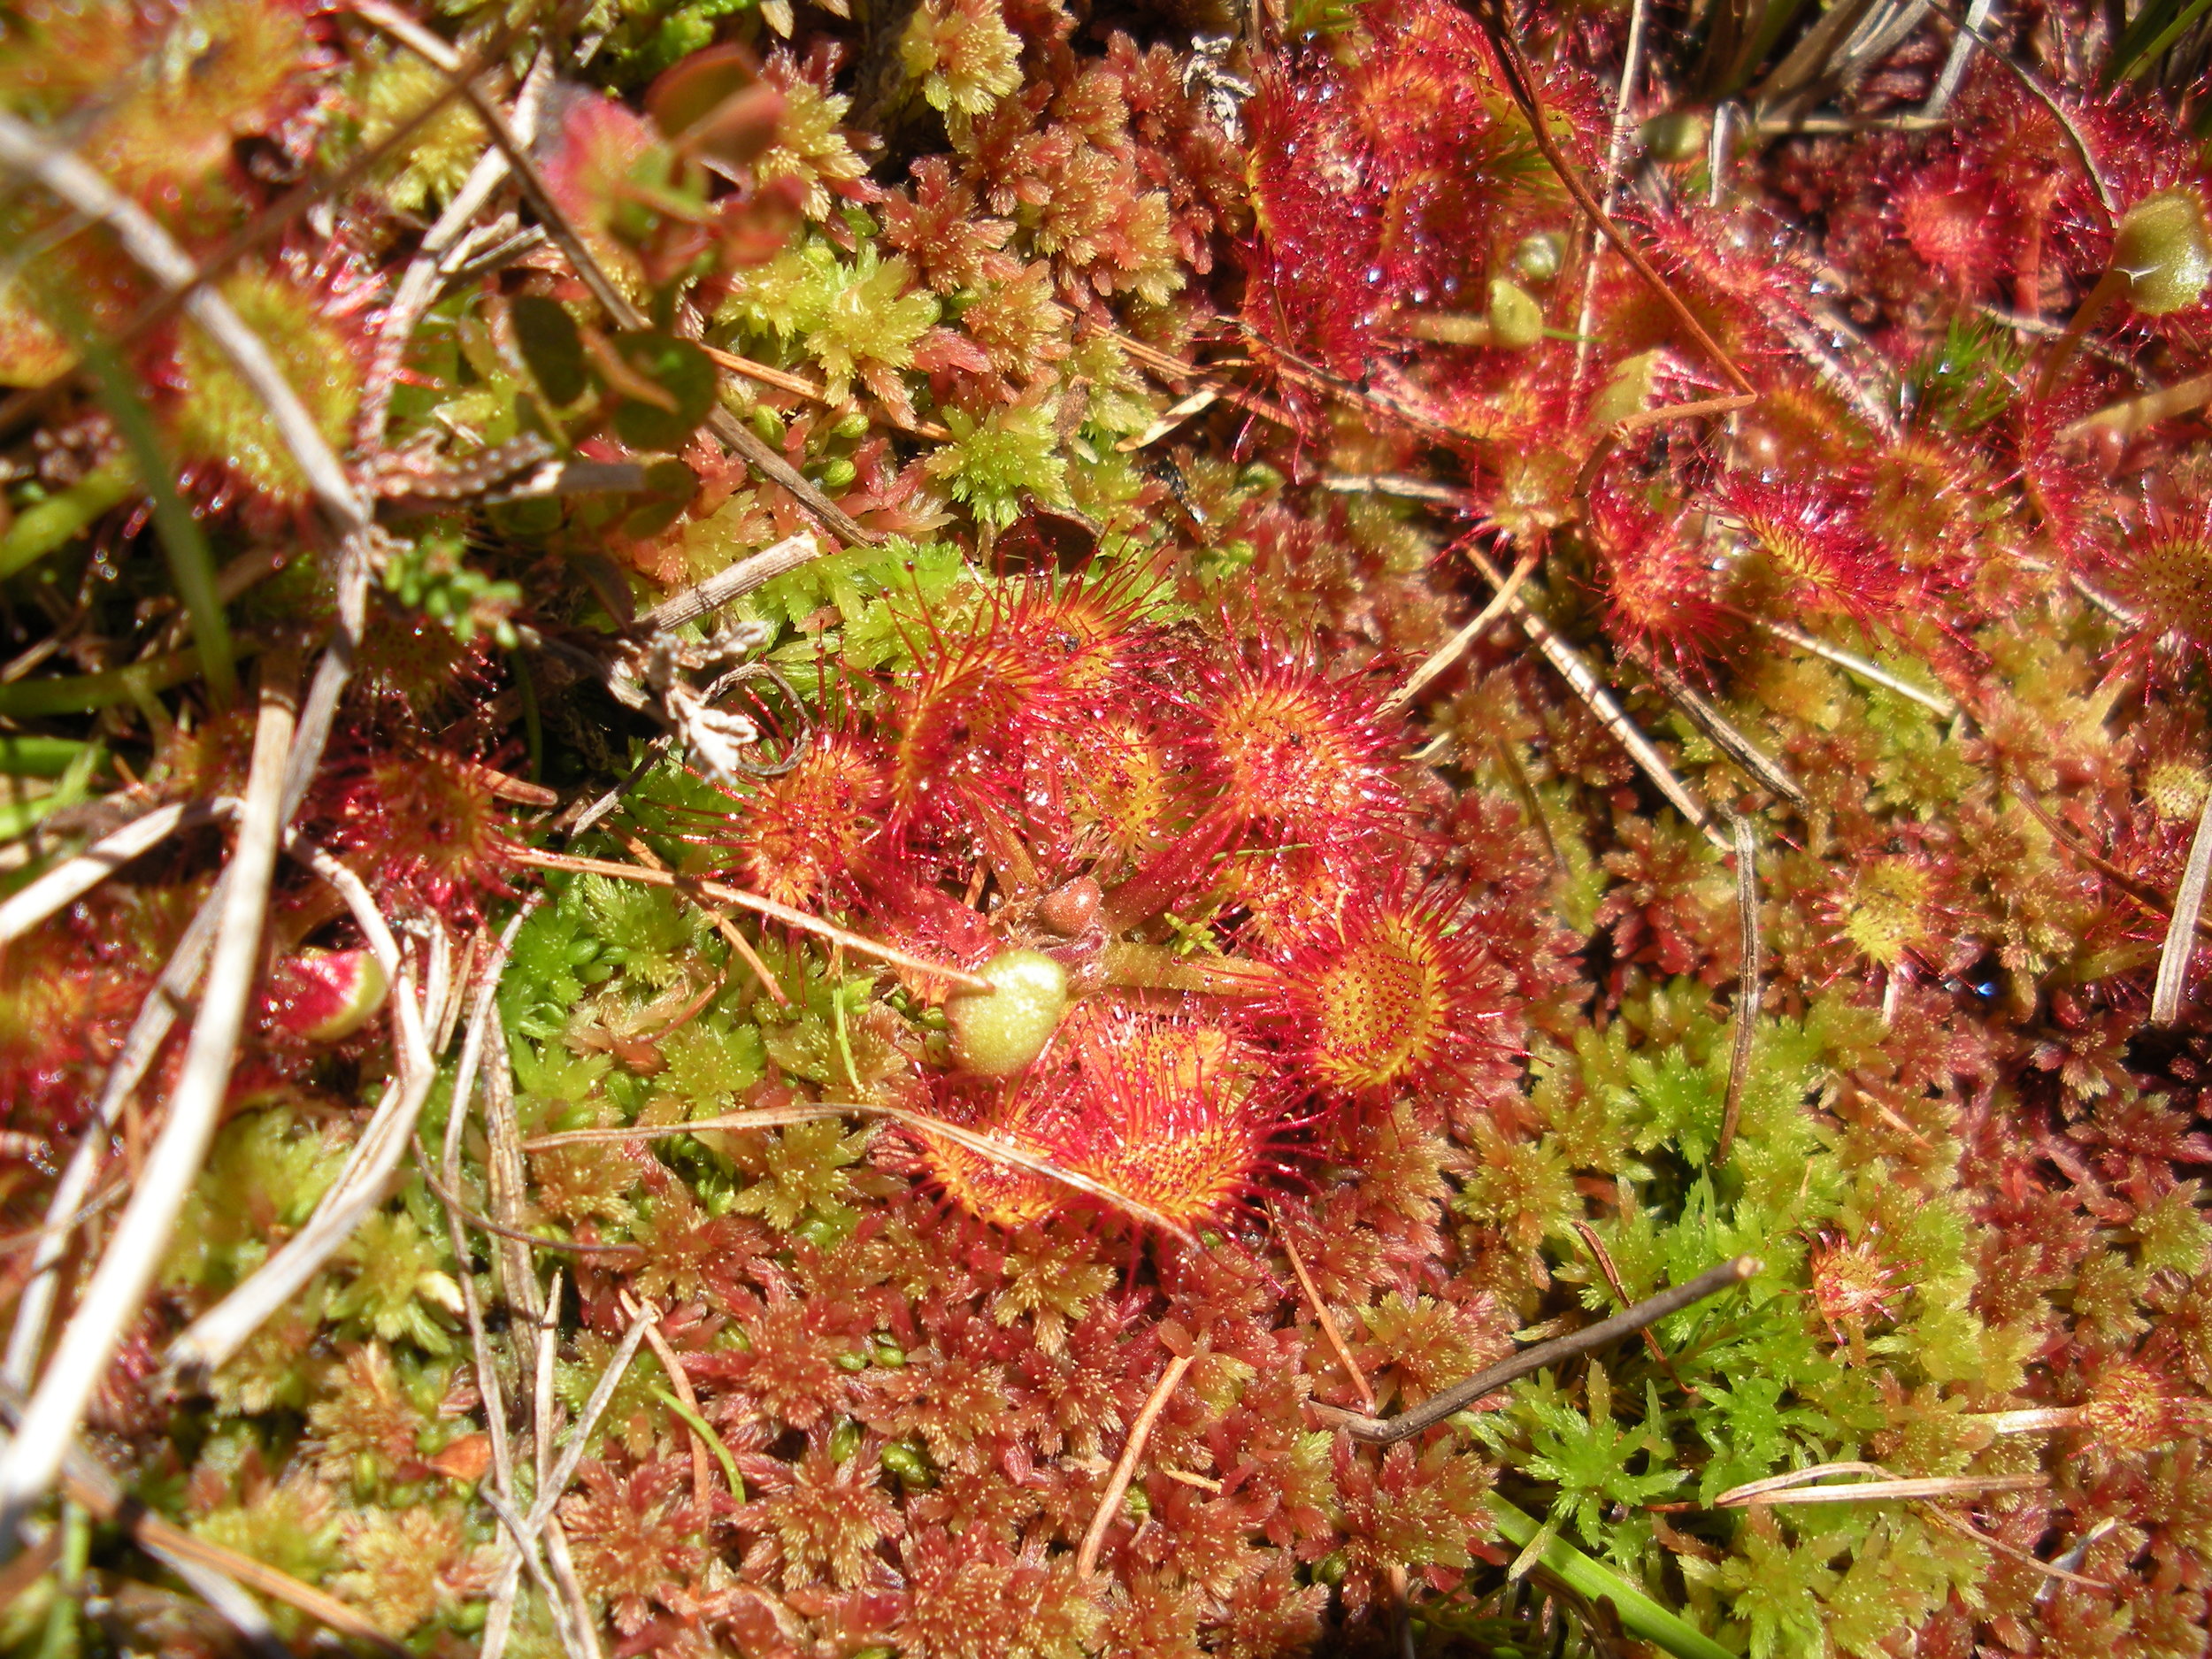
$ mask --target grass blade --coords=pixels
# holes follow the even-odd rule
[[[176,492],[170,464],[151,416],[124,365],[108,343],[88,332],[81,342],[83,358],[127,446],[150,503],[154,526],[169,565],[173,581],[192,622],[201,666],[214,706],[226,710],[234,704],[238,687],[234,654],[217,585],[216,563],[197,520]]]

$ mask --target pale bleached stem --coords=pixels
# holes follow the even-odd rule
[[[559,1500],[573,1479],[602,1415],[643,1340],[648,1323],[659,1317],[657,1310],[648,1303],[633,1321],[584,1406],[558,1458],[541,1482],[532,1508],[518,1532],[511,1535],[498,1571],[494,1596],[512,1599],[513,1586],[521,1570],[521,1551],[531,1547],[545,1528]],[[488,1623],[481,1659],[500,1659],[492,1646],[490,1627]],[[550,1337],[541,1337],[542,1347],[550,1348]],[[548,1437],[541,1431],[541,1448]]]
[[[595,1619],[569,1553],[565,1534],[557,1517],[548,1516],[541,1532],[546,1562],[566,1601],[569,1615],[562,1631],[570,1659],[602,1659]]]
[[[1509,606],[1522,630],[1663,795],[1723,853],[1733,851],[1732,839],[1718,826],[1711,808],[1697,799],[1672,770],[1650,740],[1637,727],[1586,660],[1517,595]],[[1509,579],[1471,547],[1467,554],[1495,588],[1502,589]]]
[[[1982,30],[1993,9],[1993,0],[1971,0],[1965,15],[1966,27],[1956,34],[1940,73],[1919,114],[1931,122],[1942,117],[1962,81],[1975,47],[1974,33]]]
[[[526,899],[503,928],[491,953],[478,972],[475,996],[457,1065],[452,1100],[441,1150],[443,1179],[451,1192],[461,1192],[459,1160],[461,1140],[495,1005],[496,992],[507,962],[521,929],[542,901],[542,895],[534,894]]]
[[[1648,0],[1632,0],[1621,78],[1618,83],[1609,135],[1602,205],[1609,214],[1614,207],[1633,123],[1632,115],[1636,83],[1639,79]],[[1603,236],[1594,236],[1586,268],[1578,312],[1572,396],[1578,399],[1590,355],[1596,287],[1608,245]]]
[[[265,1320],[281,1308],[342,1248],[364,1218],[384,1200],[386,1183],[403,1154],[436,1073],[419,1003],[396,940],[359,876],[296,833],[287,837],[287,850],[340,894],[390,984],[402,1063],[387,1094],[356,1141],[336,1180],[305,1225],[250,1277],[173,1341],[165,1357],[167,1369],[180,1378],[199,1378],[220,1369]]]
[[[568,1613],[565,1593],[551,1573],[540,1550],[534,1545],[520,1556],[556,1618],[557,1633],[566,1654],[577,1654],[580,1642],[569,1628],[573,1615]],[[487,1493],[480,1494],[503,1526],[510,1539],[519,1537],[525,1523],[511,1502],[495,1494]],[[511,1589],[502,1611],[495,1610],[499,1649],[503,1650],[511,1620],[513,1595]],[[498,1657],[492,1645],[493,1621],[488,1621],[480,1651]]]
[[[1839,667],[1855,677],[1893,692],[1923,706],[1944,719],[1955,718],[1960,712],[1958,704],[1947,695],[1919,687],[1871,662],[1792,625],[1763,618],[1752,617],[1748,618],[1769,634]]]
[[[721,606],[821,556],[826,549],[812,534],[802,532],[739,560],[695,586],[668,597],[636,618],[636,628],[645,633],[670,630],[711,613]]]
[[[2208,878],[2212,878],[2212,794],[2208,795],[2200,817],[2160,956],[2150,1014],[2152,1025],[2169,1027],[2179,1020],[2190,960],[2194,951],[2198,922],[2204,908]]]
[[[234,798],[219,797],[212,801],[174,803],[155,809],[100,840],[74,857],[49,871],[0,905],[0,945],[19,938],[83,895],[124,864],[148,851],[180,829],[197,826],[227,816],[237,805]]]
[[[1402,687],[1381,703],[1379,712],[1387,717],[1409,706],[1433,680],[1448,671],[1510,606],[1538,561],[1540,554],[1532,549],[1518,562],[1505,583],[1480,611],[1418,666]]]
[[[392,395],[407,344],[448,276],[447,257],[462,245],[473,220],[511,171],[504,153],[495,144],[481,154],[465,182],[423,238],[380,323],[375,370],[368,378],[356,429],[365,450],[380,449]],[[539,107],[551,76],[551,50],[541,49],[526,73],[514,106],[511,123],[517,136],[526,144],[534,140]],[[457,56],[446,73],[457,73],[462,65]]]
[[[257,970],[270,884],[279,844],[281,784],[296,725],[296,675],[288,652],[265,656],[256,736],[203,998],[163,1123],[107,1247],[25,1409],[19,1432],[0,1461],[0,1555],[13,1555],[27,1513],[50,1491],[65,1453],[125,1329],[135,1319],[167,1249],[175,1223],[201,1170],[227,1094]],[[0,116],[0,134],[14,124],[11,117]]]
[[[43,1232],[19,1300],[4,1362],[0,1363],[0,1383],[27,1394],[32,1383],[59,1286],[58,1267],[68,1248],[69,1219],[80,1214],[102,1164],[113,1125],[152,1064],[197,981],[216,933],[228,882],[221,876],[181,936],[160,977],[143,1002],[108,1073],[100,1097],[50,1201]]]
[[[534,1277],[528,1278],[528,1295],[508,1294],[511,1309],[537,1300],[542,1311],[532,1317],[526,1328],[518,1320],[510,1325],[511,1333],[529,1328],[534,1346],[532,1448],[535,1489],[541,1492],[549,1471],[553,1435],[553,1363],[562,1287],[562,1271],[557,1266],[541,1299]],[[480,1647],[480,1659],[503,1659],[510,1633],[520,1577],[508,1569],[513,1561],[506,1558],[495,1581]],[[534,1576],[546,1583],[534,1536],[518,1522],[511,1525],[514,1552],[530,1563]],[[547,1583],[548,1598],[557,1611],[559,1604]],[[520,1363],[520,1340],[510,1334]]]
[[[340,530],[355,531],[368,524],[370,517],[327,442],[261,341],[216,290],[199,285],[198,267],[162,227],[133,201],[115,190],[100,173],[37,129],[12,115],[0,111],[0,167],[29,175],[74,211],[109,226],[127,255],[170,293],[181,295],[180,307],[215,344],[265,408],[319,503]]]
[[[302,705],[294,747],[284,778],[280,822],[288,825],[314,780],[339,704],[350,678],[356,650],[365,624],[371,541],[379,533],[371,526],[348,534],[339,545],[334,578],[336,618],[333,634],[323,652]]]
[[[511,1230],[520,1231],[526,1220],[527,1171],[513,1094],[511,1066],[503,1023],[495,1002],[488,1026],[488,1053],[483,1094],[483,1113],[487,1134],[486,1187],[492,1220]],[[520,1313],[534,1323],[546,1316],[545,1302],[540,1292],[531,1248],[514,1238],[503,1236],[496,1244],[503,1293]]]

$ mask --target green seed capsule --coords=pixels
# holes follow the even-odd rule
[[[1064,1014],[1068,1002],[1067,975],[1058,962],[1037,950],[1014,949],[1001,953],[979,972],[995,987],[990,993],[962,993],[947,1001],[946,1009],[954,1059],[965,1071],[983,1076],[1002,1077],[1021,1071],[1041,1053]]]
[[[850,486],[856,479],[856,468],[850,457],[834,457],[820,464],[816,473],[817,481],[826,489],[841,490]]]
[[[2163,316],[2196,303],[2212,279],[2212,233],[2208,233],[2203,207],[2193,191],[2177,188],[2149,196],[2125,212],[2116,227],[2110,266],[2129,277],[2128,298],[2133,309],[2143,315]]]
[[[1528,349],[1542,338],[1544,324],[1542,307],[1525,289],[1502,279],[1493,279],[1488,287],[1489,306],[1488,319],[1493,344],[1501,349],[1517,350]]]
[[[1510,262],[1516,273],[1525,280],[1539,283],[1551,280],[1558,275],[1563,261],[1563,242],[1561,236],[1555,233],[1542,232],[1527,235],[1515,248]]]
[[[1655,160],[1663,164],[1677,164],[1696,160],[1703,154],[1711,131],[1707,115],[1696,111],[1676,111],[1655,118],[1644,124],[1641,134],[1647,153]]]

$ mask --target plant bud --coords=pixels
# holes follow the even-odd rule
[[[1065,969],[1051,957],[1033,949],[1011,949],[996,956],[980,970],[980,976],[995,987],[990,993],[961,993],[945,1004],[954,1058],[964,1070],[986,1077],[1004,1077],[1021,1071],[1040,1054],[1057,1027],[1069,1002]]]
[[[1541,232],[1525,236],[1516,247],[1510,258],[1511,268],[1525,280],[1540,283],[1551,280],[1558,275],[1563,262],[1563,240],[1557,233]]]
[[[1711,133],[1709,118],[1698,111],[1674,111],[1656,117],[1644,124],[1641,135],[1646,151],[1655,161],[1664,164],[1678,164],[1694,161],[1702,157]]]
[[[1076,938],[1088,931],[1097,919],[1102,896],[1099,883],[1090,876],[1078,877],[1051,892],[1038,902],[1036,916],[1039,925],[1062,938]]]
[[[2129,278],[2129,300],[2134,310],[2147,316],[2164,316],[2196,303],[2212,278],[2212,233],[2208,233],[2203,207],[2193,192],[2178,187],[2145,197],[2121,217],[2114,239],[2110,267]]]
[[[1522,351],[1535,344],[1543,337],[1544,321],[1542,308],[1524,288],[1502,279],[1493,279],[1489,284],[1489,321],[1493,345],[1503,349]]]
[[[274,1025],[304,1042],[333,1042],[357,1032],[382,1008],[388,991],[388,981],[373,954],[364,949],[327,951],[309,949],[277,965],[269,999]]]

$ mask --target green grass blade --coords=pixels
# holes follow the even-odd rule
[[[96,673],[24,680],[0,686],[0,716],[19,719],[82,713],[136,700],[141,694],[150,695],[183,682],[200,672],[200,655],[195,648]]]
[[[64,545],[131,495],[135,486],[130,465],[119,460],[96,469],[63,491],[23,511],[0,538],[0,581],[7,579]]]
[[[2134,77],[2154,65],[2193,20],[2203,12],[2210,0],[2150,0],[2129,24],[2116,44],[2104,80],[2108,86]]]
[[[177,494],[168,458],[150,414],[119,359],[105,342],[88,334],[82,343],[83,358],[99,386],[104,402],[130,451],[178,592],[191,619],[211,698],[218,709],[227,709],[236,702],[237,680],[234,653],[218,588],[214,558],[196,519]]]
[[[1738,1659],[1728,1650],[1653,1600],[1606,1567],[1560,1539],[1554,1539],[1539,1557],[1544,1566],[1563,1583],[1594,1603],[1601,1599],[1611,1601],[1626,1632],[1655,1644],[1678,1659]],[[1501,1534],[1517,1548],[1525,1548],[1541,1529],[1539,1521],[1494,1492],[1486,1500]]]
[[[51,778],[61,776],[74,760],[93,745],[72,739],[29,734],[0,734],[0,776]]]

